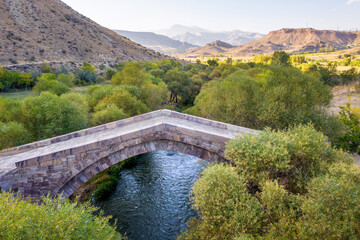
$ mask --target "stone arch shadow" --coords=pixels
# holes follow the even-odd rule
[[[82,170],[65,182],[59,182],[57,188],[53,190],[52,195],[61,194],[67,198],[77,190],[82,185],[96,175],[112,166],[126,159],[143,154],[160,150],[164,150],[173,151],[193,156],[209,162],[222,162],[226,161],[223,151],[214,152],[208,149],[192,145],[188,143],[180,142],[169,140],[156,140],[154,141],[141,143],[127,147],[101,158]]]

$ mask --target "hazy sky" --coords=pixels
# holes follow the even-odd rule
[[[139,31],[146,31],[167,28],[175,24],[179,24],[191,26],[197,26],[211,30],[232,30],[236,29],[246,31],[266,33],[270,31],[286,27],[291,27],[295,28],[308,26],[319,29],[333,29],[348,30],[356,28],[360,29],[360,0],[62,0],[74,9],[104,26],[113,29]]]

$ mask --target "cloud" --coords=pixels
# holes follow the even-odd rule
[[[360,2],[360,0],[348,0],[347,3],[348,5],[353,3]]]

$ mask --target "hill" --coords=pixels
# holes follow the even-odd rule
[[[155,32],[161,34],[171,37],[173,39],[178,40],[183,42],[187,42],[191,44],[203,46],[211,42],[218,40],[234,45],[238,45],[257,40],[263,37],[264,35],[257,33],[245,32],[237,30],[231,31],[221,31],[217,32],[208,30],[194,26],[190,27],[181,25],[175,25],[170,28],[157,31]]]
[[[336,50],[344,49],[351,45],[355,45],[360,43],[360,33],[347,32],[330,30],[318,30],[310,28],[301,28],[299,29],[283,29],[271,32],[265,37],[259,40],[245,44],[233,49],[232,52],[234,56],[242,56],[250,54],[267,54],[279,50],[283,50],[289,52],[295,52],[318,51],[321,49],[338,49]]]
[[[169,54],[185,52],[189,50],[194,48],[198,48],[199,46],[176,40],[172,39],[169,37],[163,35],[157,34],[150,32],[138,32],[119,30],[113,30],[117,33],[127,38],[148,48],[162,53]]]
[[[271,32],[266,36],[261,39],[237,46],[237,47],[230,48],[225,51],[229,56],[236,57],[248,56],[256,54],[270,54],[274,52],[283,50],[291,53],[295,52],[318,51],[322,49],[327,50],[333,49],[338,50],[345,49],[351,46],[356,46],[360,44],[360,33],[326,30],[318,30],[310,28],[302,28],[300,29],[283,29]],[[183,54],[180,56],[193,57],[198,57],[202,54],[193,54],[204,52],[204,50],[200,48]],[[214,55],[225,52],[223,51],[211,53]]]
[[[79,62],[86,61],[94,63],[102,63],[118,61],[124,61],[129,59],[136,60],[150,60],[156,58],[164,58],[165,56],[141,46],[124,37],[123,37],[112,31],[99,25],[93,21],[75,11],[60,0],[38,0],[34,1],[24,0],[2,0],[0,3],[0,25],[2,26],[0,30],[0,65],[4,65],[48,61]]]
[[[218,54],[228,52],[235,47],[227,43],[218,40],[211,43],[207,44],[203,47],[195,49],[191,51],[187,52],[183,54],[178,54],[177,56],[181,58],[195,58],[199,56],[213,56]]]

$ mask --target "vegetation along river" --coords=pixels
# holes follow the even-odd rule
[[[117,227],[120,232],[127,235],[132,240],[169,240],[176,239],[177,235],[186,229],[186,222],[197,215],[196,211],[192,209],[189,201],[192,186],[199,176],[203,169],[208,163],[197,158],[191,156],[169,151],[158,151],[145,154],[138,158],[136,165],[128,169],[124,169],[121,174],[116,190],[109,199],[96,203],[107,215],[112,215],[117,221]]]

